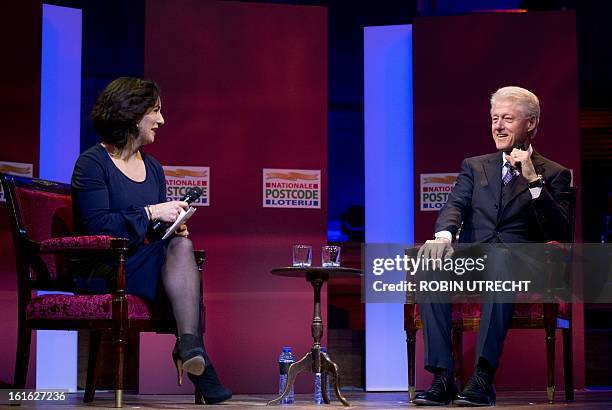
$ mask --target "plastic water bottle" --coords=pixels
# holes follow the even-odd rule
[[[284,391],[287,381],[288,375],[288,370],[291,364],[295,362],[291,347],[285,346],[282,351],[279,357],[279,370],[280,374],[279,379],[279,395]],[[288,394],[281,402],[281,404],[293,404],[295,401],[294,389],[292,387]]]
[[[313,400],[315,404],[323,404],[324,402],[322,394],[322,374],[320,373],[315,373],[314,380],[314,400]]]
[[[327,376],[327,382],[325,387],[327,391],[327,396],[330,400],[331,402],[332,397],[331,380],[331,376],[329,373]],[[327,350],[325,346],[322,346],[321,348],[322,352],[327,353]]]

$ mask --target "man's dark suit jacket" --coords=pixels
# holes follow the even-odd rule
[[[542,175],[544,183],[540,196],[536,199],[532,199],[526,180],[520,175],[506,187],[502,189],[501,173],[503,161],[501,152],[464,159],[455,187],[437,219],[435,231],[448,230],[454,238],[461,226],[459,243],[518,243],[533,242],[540,243],[556,240],[562,241],[568,227],[568,198],[560,194],[569,190],[571,178],[570,170],[541,156],[534,149],[531,159],[537,174]]]

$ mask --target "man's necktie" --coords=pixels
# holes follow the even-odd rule
[[[507,162],[503,165],[506,167],[507,171],[505,175],[503,176],[502,181],[505,187],[514,177],[516,172],[516,168],[511,165],[510,162]]]

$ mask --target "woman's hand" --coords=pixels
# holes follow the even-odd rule
[[[189,233],[189,232],[187,228],[187,225],[184,223],[179,226],[179,227],[175,232],[176,235],[179,236],[184,237],[188,237]]]
[[[187,202],[181,201],[172,201],[151,205],[150,204],[150,208],[153,220],[159,220],[163,222],[172,223],[176,220],[180,213],[181,209],[187,210],[189,206]]]

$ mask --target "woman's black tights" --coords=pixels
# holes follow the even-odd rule
[[[192,241],[185,237],[175,236],[170,240],[166,250],[166,260],[161,272],[163,285],[172,307],[177,326],[177,332],[179,337],[184,334],[192,334],[200,337],[200,299],[201,295],[200,278],[193,252]]]

